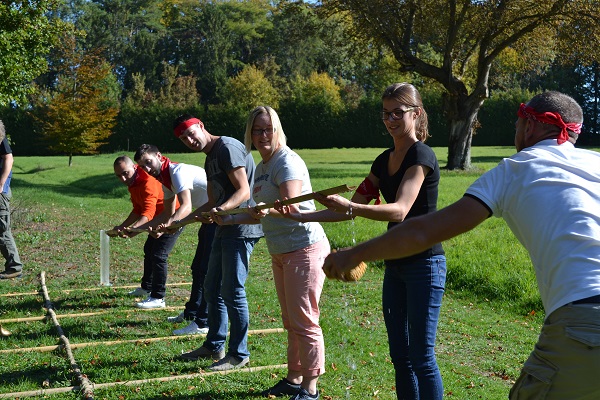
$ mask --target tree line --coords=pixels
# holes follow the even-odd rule
[[[553,36],[565,33],[551,24],[575,10],[557,9],[555,2],[538,1],[540,9],[532,10],[530,30],[513,39],[511,46],[496,45],[497,53],[486,59],[490,67],[483,85],[477,74],[483,61],[461,61],[459,51],[447,56],[440,41],[448,34],[433,28],[438,18],[441,24],[457,13],[464,13],[462,21],[455,16],[454,25],[466,24],[456,31],[471,39],[491,12],[501,15],[494,2],[473,2],[460,9],[455,1],[386,2],[332,1],[313,3],[285,0],[209,1],[193,0],[72,0],[38,2],[48,25],[44,41],[55,35],[44,60],[47,70],[28,85],[25,97],[0,86],[0,118],[5,122],[15,153],[25,155],[63,154],[67,155],[134,150],[140,143],[153,143],[164,151],[181,151],[181,147],[172,135],[172,119],[185,111],[201,117],[210,133],[241,138],[247,112],[260,103],[277,108],[291,146],[298,148],[359,147],[384,147],[391,144],[379,117],[381,91],[392,82],[409,81],[419,88],[430,119],[431,146],[446,146],[456,154],[457,121],[466,121],[467,145],[512,145],[517,105],[542,89],[556,89],[572,95],[583,105],[586,120],[580,143],[598,145],[599,64],[593,57],[573,57],[559,46],[542,46],[551,31]],[[0,26],[0,50],[5,36],[24,34],[23,29]],[[435,68],[442,71],[450,60],[452,83],[441,80]],[[470,100],[476,115],[466,115],[459,102]],[[18,11],[2,5],[0,20]],[[24,39],[22,52],[41,53]],[[543,11],[548,24],[533,19],[533,13]],[[429,18],[430,32],[419,26],[421,19]],[[413,32],[400,30],[412,20]],[[457,157],[454,167],[468,167]],[[528,10],[521,10],[520,19],[526,19]],[[22,2],[21,7],[33,7],[33,2]],[[510,33],[504,32],[506,42],[510,42]],[[476,48],[476,43],[460,44]]]

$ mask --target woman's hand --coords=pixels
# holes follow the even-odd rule
[[[298,211],[296,207],[291,207],[290,205],[286,205],[280,200],[276,200],[274,204],[275,210],[283,217],[294,220],[300,222],[304,222],[302,216],[302,212]],[[287,197],[284,197],[284,201],[288,199]]]
[[[334,195],[324,196],[317,192],[315,192],[314,197],[317,201],[329,209],[336,212],[341,213],[347,214],[351,208],[351,202],[347,199],[342,196],[336,194]]]

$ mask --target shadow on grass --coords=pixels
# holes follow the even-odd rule
[[[127,188],[118,182],[114,175],[110,174],[103,174],[83,178],[72,182],[66,185],[62,184],[53,185],[51,184],[36,184],[36,190],[41,192],[48,191],[56,193],[61,195],[73,197],[112,198],[120,198],[127,195]],[[11,186],[13,189],[31,188],[31,184],[18,178],[16,174],[11,182]]]
[[[138,340],[142,342],[146,339],[154,338],[160,336],[156,332],[147,330],[150,326],[158,322],[156,321],[134,321],[128,319],[123,321],[112,320],[109,325],[92,325],[81,323],[86,321],[74,320],[69,322],[61,321],[61,327],[65,333],[73,343],[90,342],[105,341]]]
[[[42,383],[46,381],[52,382],[56,382],[60,380],[55,373],[63,370],[54,366],[42,365],[34,367],[30,367],[25,370],[21,370],[12,372],[0,373],[0,385],[4,386],[13,385],[22,385],[29,382],[29,385],[34,386],[38,389],[42,387]],[[62,382],[66,385],[68,382]]]
[[[191,395],[177,395],[169,394],[169,399],[174,400],[210,400],[223,399],[223,391],[217,390],[211,390],[203,393],[199,395],[189,396]],[[235,399],[254,398],[262,398],[259,393],[250,393],[242,391],[227,391],[227,398]],[[158,395],[160,396],[148,397],[147,396],[146,400],[164,400],[164,395]]]
[[[471,159],[472,164],[483,163],[498,163],[503,159],[507,157],[503,156],[472,156]]]
[[[316,179],[325,179],[352,178],[355,180],[358,174],[359,176],[362,175],[355,170],[343,170],[345,169],[334,170],[326,168],[311,168],[309,171],[311,178]]]
[[[319,162],[322,164],[327,164],[334,165],[338,164],[343,165],[372,165],[374,160],[353,161],[335,161],[329,162],[325,160]]]

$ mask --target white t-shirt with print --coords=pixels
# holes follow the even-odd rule
[[[274,153],[270,160],[266,163],[261,161],[256,168],[253,192],[253,197],[256,202],[271,203],[281,198],[279,187],[283,182],[294,180],[302,181],[301,195],[312,193],[312,188],[307,167],[299,155],[286,146],[284,146]],[[281,218],[266,216],[261,221],[268,249],[270,254],[282,254],[301,249],[322,240],[325,236],[324,230],[320,224],[315,222],[303,223],[297,222],[287,218]],[[310,211],[315,210],[315,205],[313,200],[297,203],[300,211]]]

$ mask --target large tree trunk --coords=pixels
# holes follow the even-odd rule
[[[471,147],[473,130],[472,129],[472,124],[470,121],[460,120],[450,120],[450,127],[448,147],[448,162],[446,168],[450,170],[459,169],[463,170],[471,168]]]
[[[450,170],[460,169],[463,170],[471,168],[471,149],[472,137],[475,130],[478,126],[477,116],[479,109],[483,103],[483,100],[476,100],[471,96],[458,96],[446,95],[444,98],[444,112],[449,122],[448,161],[446,168]]]

